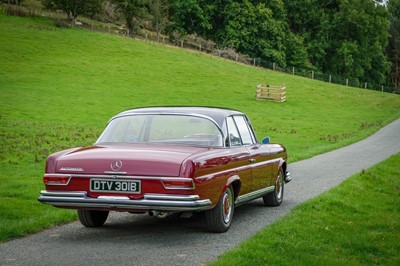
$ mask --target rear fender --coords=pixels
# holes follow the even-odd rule
[[[228,179],[221,192],[220,197],[221,198],[223,194],[228,187],[232,185],[234,192],[234,200],[235,198],[235,201],[238,196],[240,191],[241,183],[240,177],[238,175],[234,175],[229,178]]]

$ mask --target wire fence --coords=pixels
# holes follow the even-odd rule
[[[282,67],[275,63],[261,58],[252,58],[247,55],[238,53],[234,50],[229,48],[223,48],[219,47],[213,42],[191,35],[184,38],[177,36],[172,36],[158,35],[154,32],[148,30],[140,29],[132,35],[124,26],[111,23],[105,23],[84,18],[82,18],[82,22],[78,26],[94,31],[134,38],[157,43],[176,46],[209,54],[245,64],[299,76],[317,80],[346,86],[392,93],[396,93],[400,94],[400,89],[392,86],[392,84],[375,84],[361,81],[357,78],[345,77],[323,73],[317,71],[290,66]],[[46,16],[54,19],[56,26],[61,27],[70,27],[71,25],[65,22],[65,15],[59,12],[56,13],[48,10],[24,10],[23,8],[11,9],[6,8],[6,13],[10,15],[28,16],[33,17]]]

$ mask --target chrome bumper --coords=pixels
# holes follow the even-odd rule
[[[208,199],[200,200],[198,195],[178,195],[156,194],[145,194],[143,199],[136,200],[132,200],[127,197],[113,196],[102,196],[95,198],[87,196],[87,192],[79,192],[47,191],[41,191],[41,195],[38,199],[39,202],[50,205],[63,208],[80,208],[99,209],[122,210],[155,210],[176,212],[185,211],[194,211],[206,209],[213,203]]]

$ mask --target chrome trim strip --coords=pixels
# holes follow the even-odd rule
[[[64,191],[49,191],[43,190],[40,192],[42,196],[47,196],[52,197],[56,196],[63,197],[86,197],[87,193],[86,191],[76,191],[72,192]]]
[[[197,195],[189,195],[185,196],[179,195],[158,194],[145,194],[144,197],[145,199],[152,200],[169,200],[188,201],[194,201],[199,200],[200,197]]]
[[[104,174],[119,175],[123,174],[121,175],[124,175],[128,173],[126,172],[120,172],[108,171],[104,171]]]
[[[274,191],[274,186],[270,186],[247,194],[239,196],[236,200],[235,205],[240,205],[244,203],[260,197],[263,196],[268,193]]]
[[[193,190],[195,189],[195,185],[194,184],[193,179],[189,178],[163,178],[162,176],[161,181],[161,182],[163,186],[166,190]],[[165,185],[164,180],[169,181],[178,181],[184,182],[191,183],[191,187],[187,187],[171,186],[169,187]]]
[[[166,177],[146,176],[134,176],[128,175],[130,176],[123,175],[125,176],[115,175],[109,175],[89,174],[68,174],[74,178],[91,178],[108,179],[112,178],[119,179],[125,179],[146,180],[156,180],[160,181],[163,179],[173,181],[178,181],[189,182],[193,180],[191,178],[179,177]],[[60,175],[64,176],[67,174],[45,174],[48,175],[55,176]]]
[[[120,197],[106,197],[92,198],[87,196],[85,192],[41,191],[41,196],[37,199],[42,203],[52,205],[58,207],[87,208],[97,209],[101,208],[112,209],[132,210],[136,209],[147,210],[180,211],[195,211],[208,209],[213,203],[208,199],[200,200],[198,195],[189,195],[185,196],[179,195],[155,194],[145,194],[143,199],[134,200],[128,199],[124,199]]]
[[[281,158],[277,158],[273,159],[256,163],[250,163],[247,165],[241,166],[218,172],[211,174],[200,176],[195,178],[196,181],[203,182],[211,179],[215,176],[219,176],[223,175],[228,174],[231,172],[238,172],[243,171],[249,168],[254,168],[265,165],[274,163],[281,160]]]

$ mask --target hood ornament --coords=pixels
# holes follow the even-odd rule
[[[111,169],[116,172],[120,170],[122,167],[122,161],[120,160],[115,160],[117,161],[113,161],[111,164]]]

